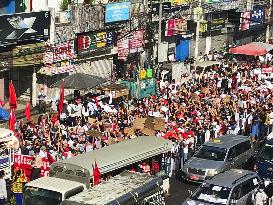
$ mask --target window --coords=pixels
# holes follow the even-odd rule
[[[241,143],[235,146],[236,157],[237,156],[238,156],[245,152],[245,150],[243,146],[243,143]]]
[[[234,147],[230,149],[228,155],[228,159],[234,159],[236,156],[235,147]]]

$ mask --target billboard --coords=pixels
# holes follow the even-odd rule
[[[255,6],[251,12],[251,17],[250,26],[258,25],[264,23],[265,19],[265,14],[264,16],[265,11],[264,7],[260,6]]]
[[[250,26],[250,22],[251,12],[247,11],[248,12],[241,13],[240,24],[239,30],[244,31],[244,30],[248,30]]]
[[[14,42],[27,40],[34,39],[48,39],[49,37],[50,19],[50,12],[48,11],[40,11],[42,12],[23,13],[8,15],[4,15],[0,16],[0,42],[4,43],[5,44],[14,43]]]
[[[76,46],[76,50],[77,54],[86,54],[91,52],[113,47],[113,46],[115,42],[115,32],[113,31],[101,31],[97,32],[89,32],[85,33],[77,34]]]
[[[105,23],[109,23],[113,22],[124,21],[129,20],[130,16],[130,12],[131,4],[130,2],[123,2],[121,3],[112,3],[106,4],[105,9]]]
[[[187,31],[187,20],[183,19],[180,19],[177,18],[173,19],[169,19],[166,23],[166,27],[165,36],[171,36],[181,34],[185,34]]]
[[[225,26],[225,19],[220,18],[218,19],[214,19],[210,21],[209,20],[208,26],[208,30],[212,31],[216,30],[220,30],[224,28]]]

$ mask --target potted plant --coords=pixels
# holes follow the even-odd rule
[[[68,0],[62,0],[60,6],[60,23],[66,23],[70,22],[71,16],[71,12],[69,7],[70,1]]]

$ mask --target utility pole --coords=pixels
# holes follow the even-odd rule
[[[198,6],[195,13],[196,13],[196,16],[197,20],[196,18],[197,23],[196,28],[196,37],[195,50],[194,55],[195,59],[197,59],[199,51],[199,43],[200,27],[200,20],[202,19],[203,13],[201,5],[202,4],[202,0],[199,0],[198,2]]]
[[[162,32],[162,11],[163,13],[162,9],[163,11],[162,6],[162,0],[160,0],[159,7],[159,19],[158,34],[158,46],[161,42],[162,38],[161,34]],[[157,54],[159,52],[157,49]]]

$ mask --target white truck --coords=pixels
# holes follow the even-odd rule
[[[179,84],[181,79],[181,75],[188,72],[187,66],[182,62],[173,62],[163,65],[160,69],[160,88],[167,87],[171,84],[174,79],[175,81],[176,82],[174,83]]]
[[[92,165],[96,161],[97,164],[102,176],[115,176],[125,170],[130,166],[136,165],[143,161],[154,159],[159,162],[165,154],[171,151],[172,145],[171,141],[153,136],[143,136],[128,140],[106,147],[82,154],[74,157],[59,161],[51,165],[50,170],[49,177],[42,177],[27,183],[23,192],[23,197],[24,205],[60,205],[62,201],[66,200],[79,193],[89,189],[92,193],[93,169]],[[160,166],[160,173],[162,173],[162,180],[166,173],[166,164]],[[168,189],[169,178],[164,178],[163,188]]]

